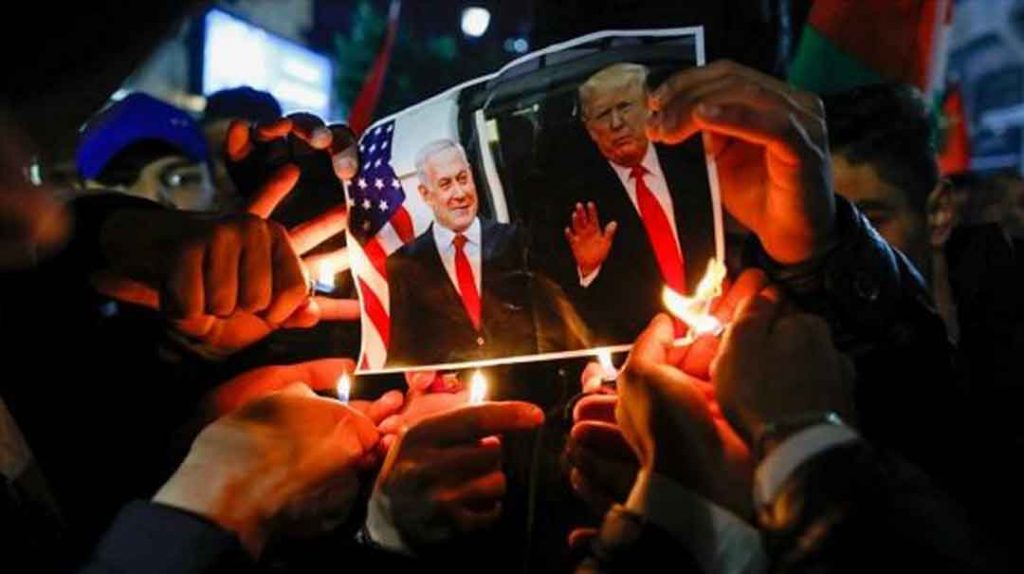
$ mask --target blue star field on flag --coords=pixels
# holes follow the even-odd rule
[[[349,185],[350,203],[349,220],[350,232],[363,244],[378,233],[390,220],[405,200],[405,194],[398,178],[390,163],[394,125],[393,121],[375,127],[364,135],[359,146],[360,170]]]

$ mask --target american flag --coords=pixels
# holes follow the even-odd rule
[[[348,185],[349,203],[349,232],[359,249],[350,249],[362,306],[363,336],[360,364],[361,369],[381,368],[386,360],[390,336],[389,297],[386,267],[387,256],[415,238],[412,220],[405,206],[406,196],[400,181],[391,164],[392,141],[394,132],[394,120],[377,126],[364,135],[359,145],[360,171]]]

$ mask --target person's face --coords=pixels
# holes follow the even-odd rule
[[[455,232],[463,232],[469,227],[477,215],[478,207],[477,193],[470,166],[458,149],[450,148],[434,154],[427,160],[426,171],[429,182],[420,183],[419,190],[425,202],[432,209],[436,223]]]
[[[601,84],[595,89],[589,90],[581,103],[586,129],[604,157],[617,164],[627,167],[638,165],[642,160],[647,148],[646,124],[649,114],[646,103],[647,95],[643,83],[626,78],[623,82]]]
[[[835,154],[832,159],[835,188],[837,193],[852,202],[870,221],[873,226],[888,243],[905,254],[920,267],[924,262],[928,249],[928,239],[926,223],[924,214],[915,212],[903,191],[882,179],[875,168],[868,163],[852,164],[841,154]]]
[[[131,194],[147,198],[180,210],[207,211],[213,207],[214,191],[211,174],[206,164],[197,163],[180,156],[169,156],[150,163],[144,167],[135,183],[125,191]]]

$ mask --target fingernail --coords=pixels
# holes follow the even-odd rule
[[[330,130],[324,127],[316,127],[312,132],[310,138],[310,145],[315,148],[320,149],[326,148],[330,145],[332,137]]]
[[[530,422],[538,424],[542,423],[544,420],[544,412],[538,407],[532,404],[525,415],[525,418]]]
[[[358,168],[357,162],[352,158],[348,156],[342,156],[338,157],[335,157],[333,161],[334,170],[339,177],[343,179],[349,179],[354,176]]]
[[[709,118],[715,118],[721,115],[721,107],[716,105],[710,104],[702,103],[698,105],[698,113],[703,116]]]

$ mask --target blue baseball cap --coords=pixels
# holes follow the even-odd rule
[[[91,119],[81,131],[76,156],[76,164],[80,176],[85,179],[95,179],[118,153],[134,144],[145,141],[156,141],[168,144],[190,160],[197,162],[207,162],[209,158],[207,142],[196,121],[186,112],[146,94],[135,92],[105,108]]]

